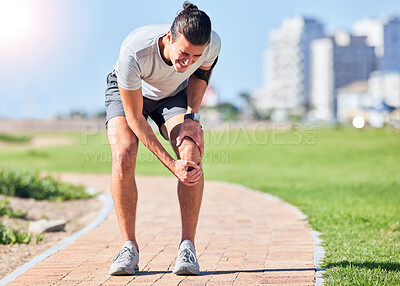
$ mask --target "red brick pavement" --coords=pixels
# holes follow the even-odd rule
[[[139,275],[133,276],[118,277],[107,275],[113,257],[123,244],[118,227],[115,211],[112,211],[106,221],[65,248],[41,262],[14,280],[9,285],[169,285],[314,285],[313,241],[310,229],[292,208],[259,192],[250,192],[238,187],[216,182],[206,182],[196,241],[196,249],[201,269],[201,276],[176,276],[171,273],[176,256],[180,239],[180,218],[175,179],[160,177],[139,177],[137,181],[139,190],[139,196],[137,222],[137,236],[140,249]],[[109,193],[109,175],[86,175],[62,174],[61,179],[74,183],[81,183]]]

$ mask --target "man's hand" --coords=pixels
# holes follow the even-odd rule
[[[200,152],[200,156],[203,157],[204,149],[204,138],[203,131],[201,127],[199,122],[194,121],[190,119],[186,119],[182,124],[177,138],[176,139],[176,146],[178,147],[182,144],[184,137],[188,137],[192,139],[196,144],[199,148]]]
[[[202,176],[203,172],[202,169],[202,165],[201,163],[197,164],[195,162],[183,160],[175,160],[172,169],[173,174],[184,184],[188,186],[193,186],[197,184]],[[187,170],[192,169],[189,171]]]

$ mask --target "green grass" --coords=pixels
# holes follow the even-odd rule
[[[325,276],[326,285],[400,285],[400,133],[384,129],[378,130],[369,129],[359,130],[347,128],[335,129],[306,127],[288,132],[258,129],[258,131],[242,129],[220,132],[212,131],[206,132],[206,151],[203,165],[206,179],[227,181],[237,183],[276,195],[297,206],[306,214],[311,225],[314,229],[322,232],[326,251],[324,265],[327,269]],[[33,168],[37,170],[110,173],[111,169],[111,157],[109,147],[104,132],[93,135],[83,134],[68,134],[80,142],[75,146],[50,147],[33,149],[26,148],[18,149],[0,150],[0,161],[2,166],[15,166]],[[153,155],[141,145],[137,167],[137,174],[158,175],[171,175]]]

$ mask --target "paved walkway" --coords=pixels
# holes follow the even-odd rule
[[[180,239],[180,218],[176,188],[176,180],[170,178],[138,177],[139,194],[137,228],[137,235],[140,248],[140,274],[135,276],[113,277],[108,275],[108,270],[114,256],[123,244],[119,231],[115,211],[112,211],[106,221],[65,248],[46,259],[17,278],[9,285],[179,285],[314,285],[313,245],[311,231],[305,222],[301,220],[296,212],[285,204],[257,192],[250,192],[243,189],[221,183],[206,182],[204,196],[197,233],[196,248],[202,272],[200,276],[176,276],[171,273],[174,263]],[[109,192],[109,176],[99,175],[85,175],[63,174],[61,179],[75,183],[83,183],[105,192]]]

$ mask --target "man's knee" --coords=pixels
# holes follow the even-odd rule
[[[137,152],[137,147],[136,149],[133,143],[132,145],[124,146],[114,146],[112,149],[112,166],[113,170],[118,172],[121,176],[125,176],[126,174],[130,174],[134,172],[134,170],[136,162]]]
[[[112,155],[112,165],[113,171],[118,172],[122,176],[133,172],[135,167],[137,153],[138,147],[138,140],[131,130],[127,124],[125,117],[118,116],[110,119],[108,123],[108,127],[107,131],[108,139],[111,149]]]
[[[178,148],[180,159],[189,161],[193,161],[197,163],[201,162],[201,159],[200,150],[197,144],[191,139],[187,137],[186,137],[182,140],[182,144]]]

